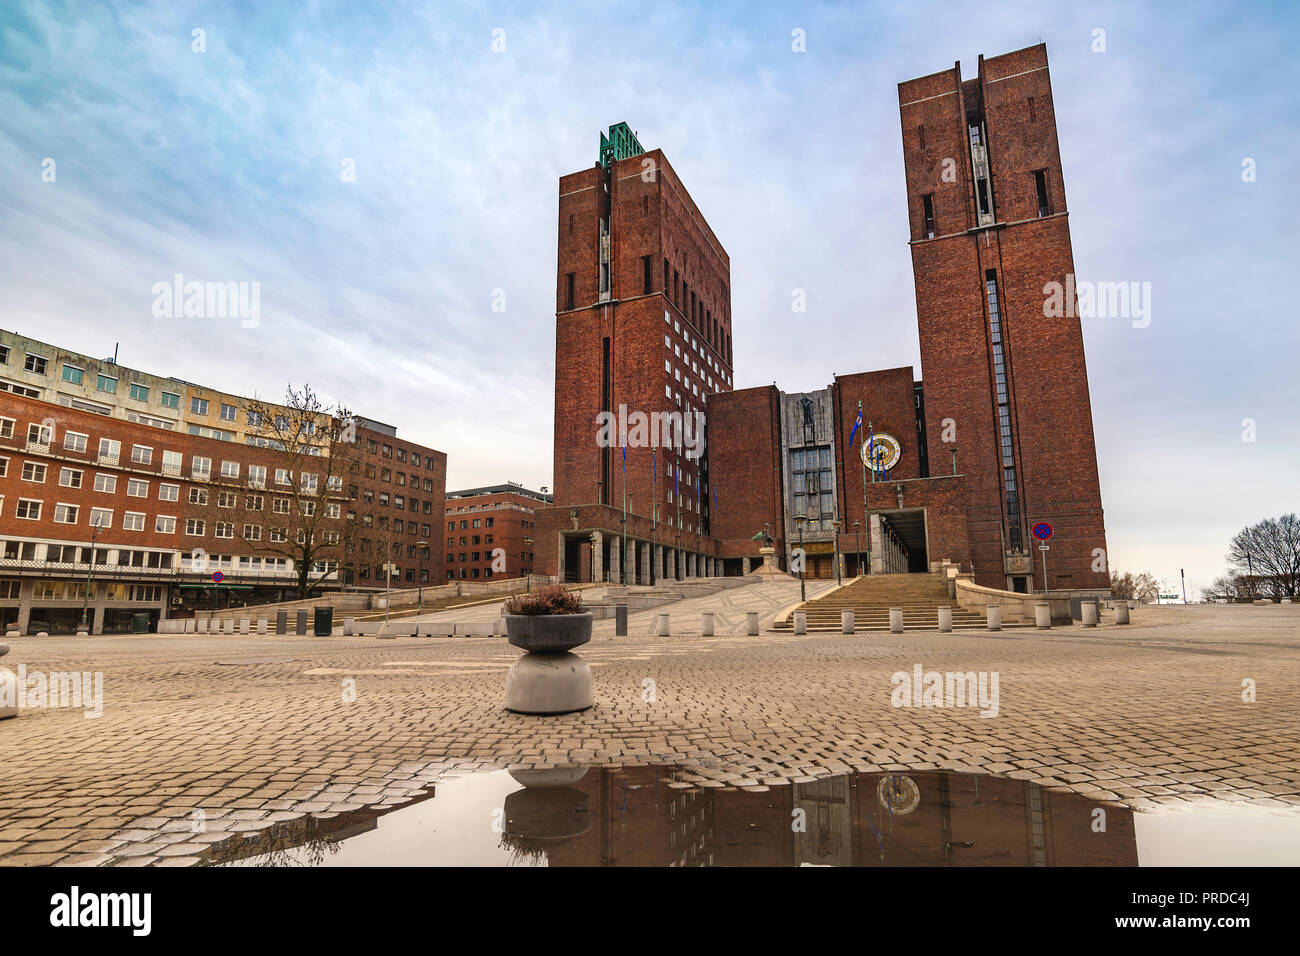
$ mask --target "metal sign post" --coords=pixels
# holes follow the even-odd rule
[[[1031,533],[1034,538],[1040,541],[1040,549],[1042,553],[1044,582],[1044,596],[1048,594],[1047,559],[1047,552],[1049,548],[1047,541],[1053,536],[1053,528],[1049,522],[1037,522],[1031,529]]]

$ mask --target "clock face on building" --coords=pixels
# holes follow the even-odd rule
[[[877,472],[881,472],[895,467],[901,456],[901,446],[898,440],[891,435],[884,433],[879,433],[874,436],[874,441],[869,440],[862,443],[860,453],[863,461],[868,467]],[[874,452],[875,461],[871,457]]]
[[[921,798],[919,787],[913,778],[900,774],[889,774],[880,778],[877,789],[877,795],[880,805],[893,814],[904,815],[916,810]]]

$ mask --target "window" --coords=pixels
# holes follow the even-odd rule
[[[653,278],[653,272],[651,264],[651,257],[648,255],[642,257],[643,273],[643,294],[649,294],[652,292]]]
[[[249,495],[245,497],[245,506],[246,510],[259,512],[264,510],[264,497],[260,495]]]
[[[206,525],[203,519],[190,518],[186,520],[185,534],[189,536],[203,536],[206,532]]]
[[[52,428],[48,426],[43,426],[37,423],[31,423],[28,428],[27,439],[28,444],[47,445],[51,442],[52,436]]]
[[[47,465],[31,462],[24,462],[21,476],[22,480],[37,483],[44,483],[46,479]]]
[[[182,464],[182,457],[181,453],[173,451],[164,451],[162,455],[162,464],[163,472],[167,474],[179,475]]]
[[[151,464],[153,448],[144,446],[132,445],[131,461],[136,464],[142,464],[146,465]]]
[[[83,380],[83,369],[65,363],[62,367],[61,377],[63,381],[76,385],[80,385]]]
[[[191,505],[198,505],[202,506],[208,504],[208,490],[204,488],[190,487],[188,494],[188,500]]]
[[[215,537],[228,539],[234,537],[233,523],[227,522],[217,522],[214,526],[214,533]]]
[[[136,531],[143,531],[145,523],[145,514],[137,512],[126,512],[124,515],[123,530]]]
[[[191,478],[206,479],[210,476],[211,468],[211,458],[195,456],[191,458]]]
[[[140,384],[132,383],[129,387],[129,398],[140,401],[147,401],[149,394],[149,387]]]
[[[113,377],[102,374],[97,374],[97,390],[108,393],[116,393],[117,383],[117,379]]]
[[[99,442],[98,453],[98,457],[101,462],[109,462],[113,464],[117,463],[120,457],[121,445],[120,441],[105,438],[101,438]]]
[[[0,417],[0,438],[12,438],[14,434],[14,428],[17,420],[9,418],[4,418]]]
[[[275,483],[278,485],[290,485],[291,481],[289,472],[287,469],[277,468],[275,472]]]
[[[134,497],[148,497],[148,482],[140,479],[130,478],[127,483],[127,495]]]
[[[923,199],[924,225],[924,237],[932,240],[935,236],[935,228],[933,206],[933,194],[924,194]]]
[[[221,403],[219,416],[222,420],[234,422],[236,419],[236,407],[232,405]]]
[[[169,392],[165,390],[161,392],[161,403],[164,407],[173,408],[179,408],[179,404],[180,394]]]
[[[217,503],[217,507],[229,509],[236,507],[238,496],[233,492],[227,491],[223,491],[218,494]]]
[[[54,522],[65,524],[76,524],[78,516],[78,506],[64,503],[57,503],[54,514]]]
[[[221,477],[227,479],[238,479],[240,471],[240,465],[238,462],[222,460],[220,471]]]
[[[205,416],[208,414],[209,404],[208,400],[195,397],[191,399],[191,413]]]
[[[110,509],[92,507],[90,513],[90,519],[89,523],[92,528],[97,527],[103,529],[111,528],[113,511]]]
[[[112,494],[116,489],[116,476],[102,473],[97,473],[94,480],[94,491]]]
[[[160,483],[159,488],[159,500],[170,501],[178,501],[180,488],[179,484],[164,483]]]
[[[21,519],[34,520],[39,520],[43,503],[42,501],[38,500],[19,498],[17,503],[16,516]]]
[[[266,473],[266,467],[258,465],[250,465],[248,471],[248,484],[250,487],[261,488],[265,487]]]
[[[63,446],[66,451],[77,453],[82,453],[86,452],[88,436],[84,434],[65,431]]]
[[[251,541],[260,541],[262,537],[262,527],[257,525],[249,524],[243,525],[243,533],[242,537],[246,540]]]
[[[1050,204],[1047,186],[1047,170],[1041,169],[1034,172],[1039,217],[1044,217],[1050,215]]]
[[[162,534],[174,534],[176,529],[176,518],[172,516],[164,516],[160,515],[156,516],[155,527],[155,532]]]
[[[29,372],[43,375],[47,373],[48,362],[46,358],[31,353],[27,353],[24,365],[24,369]]]
[[[573,309],[575,306],[575,273],[571,272],[566,274],[566,290],[565,309]]]
[[[83,474],[82,470],[63,467],[60,472],[59,484],[64,487],[77,488],[82,488],[82,482]]]
[[[286,514],[290,513],[290,506],[291,502],[289,498],[281,497],[275,497],[273,500],[273,513]]]
[[[0,460],[0,478],[7,477],[9,458],[3,456]]]

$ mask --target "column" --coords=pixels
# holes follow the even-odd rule
[[[685,578],[685,555],[680,548],[676,548],[674,561],[675,565],[675,577],[679,580]]]
[[[640,584],[649,586],[650,582],[651,560],[651,544],[643,542],[640,546]]]
[[[660,544],[656,543],[652,546],[653,550],[653,557],[654,579],[656,584],[661,583],[666,576],[666,559],[664,546]]]
[[[603,557],[603,534],[598,531],[591,534],[591,573],[593,582],[602,582],[604,578]]]
[[[637,544],[634,539],[628,538],[626,546],[626,552],[624,556],[625,563],[624,568],[624,583],[628,585],[635,585],[637,581]]]
[[[742,560],[742,574],[747,575],[751,572],[751,557],[744,557]]]
[[[612,538],[610,544],[610,574],[609,579],[610,583],[617,584],[621,582],[621,567],[622,563],[621,558],[622,547],[620,538]]]

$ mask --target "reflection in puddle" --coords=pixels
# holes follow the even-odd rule
[[[1077,795],[1000,777],[943,772],[846,774],[754,791],[700,786],[684,780],[680,767],[635,766],[482,773],[439,782],[435,794],[387,813],[371,810],[288,824],[262,834],[259,841],[223,845],[210,854],[210,863],[263,866],[462,865],[491,866],[1127,866],[1174,863],[1300,863],[1300,815],[1214,804],[1209,809],[1140,815]],[[1267,851],[1247,834],[1267,834]]]

